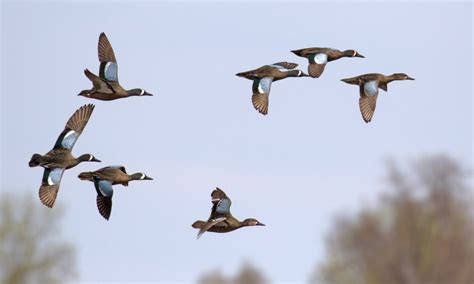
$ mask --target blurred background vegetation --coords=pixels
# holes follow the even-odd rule
[[[260,270],[248,262],[244,262],[243,264],[235,276],[224,276],[219,269],[212,271],[201,276],[197,282],[199,284],[260,284],[269,283],[266,278]]]
[[[471,169],[465,169],[461,163],[445,155],[435,155],[419,159],[410,165],[403,167],[392,161],[387,164],[387,174],[382,195],[373,205],[367,205],[354,214],[337,217],[327,237],[326,248],[326,255],[321,263],[316,266],[309,282],[318,284],[474,284],[474,204]],[[203,275],[199,280],[199,284],[260,283],[268,283],[262,272],[246,263],[236,277],[226,277],[218,270]],[[376,181],[378,177],[368,177]]]
[[[53,211],[46,208],[39,202],[36,195],[21,197],[8,194],[1,194],[0,207],[0,283],[11,284],[40,283],[61,283],[73,280],[76,275],[75,251],[71,243],[65,241],[61,233],[61,225],[62,211],[59,207]]]
[[[358,284],[392,283],[421,284],[474,284],[474,223],[472,185],[469,185],[471,174],[456,161],[444,155],[421,158],[403,171],[395,162],[388,165],[387,185],[388,189],[373,208],[365,208],[354,216],[343,216],[338,218],[327,238],[327,257],[316,270],[311,282],[337,284],[347,283]]]
[[[401,166],[394,162],[387,163],[387,172],[383,192],[374,204],[364,206],[357,212],[336,217],[333,225],[327,236],[325,257],[314,269],[309,283],[327,284],[474,284],[474,204],[471,169],[465,169],[461,163],[445,155],[437,155],[422,158],[407,166]],[[61,223],[62,211],[57,207],[53,212],[44,208],[35,196],[23,197],[3,194],[0,203],[0,283],[64,283],[77,278],[74,246],[61,235]],[[271,283],[263,272],[248,262],[244,262],[239,271],[233,276],[224,275],[219,269],[202,274],[196,281],[200,284],[256,284]]]

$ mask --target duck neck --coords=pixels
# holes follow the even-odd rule
[[[340,57],[354,57],[355,55],[355,51],[353,50],[346,50],[342,52],[342,56]]]
[[[399,78],[396,74],[391,74],[393,75],[385,76],[384,75],[385,83],[389,83],[396,80],[403,80]]]

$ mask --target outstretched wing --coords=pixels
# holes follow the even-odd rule
[[[114,169],[118,169],[124,173],[127,174],[125,167],[121,165],[113,165],[109,166],[102,169],[110,168]]]
[[[42,203],[47,207],[52,208],[55,202],[58,192],[62,176],[65,170],[65,169],[61,168],[49,169],[45,168],[42,180],[42,183],[39,190],[39,196]]]
[[[219,223],[225,221],[226,219],[226,217],[222,217],[218,218],[215,219],[211,220],[210,220],[202,227],[201,228],[198,233],[197,236],[198,239],[208,230]]]
[[[298,65],[299,64],[288,62],[279,62],[272,64],[272,65],[281,69],[282,68],[289,70],[296,68]]]
[[[95,91],[107,94],[115,93],[119,85],[114,83],[115,82],[108,81],[97,76],[91,72],[87,69],[86,70],[85,68],[84,73],[89,80],[93,83],[93,86]]]
[[[75,112],[69,119],[66,124],[65,128],[59,136],[54,146],[54,149],[63,148],[71,150],[85,127],[93,111],[95,106],[93,104],[89,104],[83,106],[77,110]]]
[[[315,53],[308,58],[309,60],[308,72],[311,77],[316,78],[320,77],[324,70],[327,62],[328,62],[328,57],[326,53]]]
[[[104,180],[100,180],[95,177],[94,178],[94,183],[97,193],[97,198],[96,200],[99,213],[107,220],[109,220],[111,212],[112,206],[112,200],[113,192],[112,183],[109,181]]]
[[[269,96],[273,79],[273,77],[265,77],[261,79],[255,79],[253,83],[252,89],[253,93],[252,98],[252,102],[255,109],[260,113],[264,115],[268,114]]]
[[[229,214],[230,212],[230,207],[232,203],[230,199],[225,193],[224,191],[217,187],[211,194],[211,201],[213,204],[211,216],[211,219],[215,219],[215,213],[222,214]]]
[[[363,120],[367,123],[371,121],[375,111],[378,94],[378,81],[368,81],[360,86],[360,92],[359,105],[361,113]]]
[[[110,43],[106,35],[102,32],[100,35],[98,45],[98,55],[100,63],[100,70],[99,74],[100,78],[110,81],[118,82],[118,67],[114,52]]]

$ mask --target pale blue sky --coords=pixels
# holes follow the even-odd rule
[[[383,161],[386,157],[412,159],[423,154],[446,152],[472,166],[472,3],[281,3],[152,3],[102,2],[46,2],[2,2],[2,176],[2,191],[27,193],[36,197],[43,170],[28,168],[27,163],[33,153],[45,153],[51,148],[69,116],[84,103],[95,103],[96,108],[88,125],[73,150],[74,154],[92,153],[104,162],[84,164],[65,172],[57,202],[67,208],[64,229],[68,237],[77,244],[80,278],[83,282],[112,280],[135,281],[192,282],[202,273],[217,268],[233,274],[245,258],[255,264],[272,280],[301,282],[307,280],[315,265],[324,256],[324,238],[336,213],[351,211],[373,200],[382,187]],[[280,61],[295,61],[306,71],[306,61],[292,54],[290,50],[311,46],[323,46],[358,50],[366,59],[343,59],[329,64],[320,79],[292,78],[273,84],[268,117],[259,115],[251,105],[251,82],[234,76],[238,72]],[[118,60],[120,82],[127,88],[142,87],[156,96],[104,102],[76,97],[81,90],[92,87],[82,71],[86,68],[98,73],[97,40],[102,30],[109,37]],[[124,164],[129,172],[143,171],[156,180],[148,182],[132,182],[128,188],[116,186],[111,220],[107,223],[97,212],[93,184],[77,180],[78,173],[112,164]],[[207,219],[211,205],[209,194],[216,185],[223,188],[233,200],[232,212],[239,218],[256,217],[268,226],[242,229],[228,234],[205,234],[198,242],[190,225],[195,219]],[[417,80],[390,83],[388,93],[381,92],[373,122],[365,125],[358,110],[358,88],[338,80],[369,72],[405,72]]]

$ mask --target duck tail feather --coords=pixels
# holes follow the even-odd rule
[[[33,154],[29,162],[29,167],[35,167],[40,165],[40,161],[42,157],[40,154]]]

